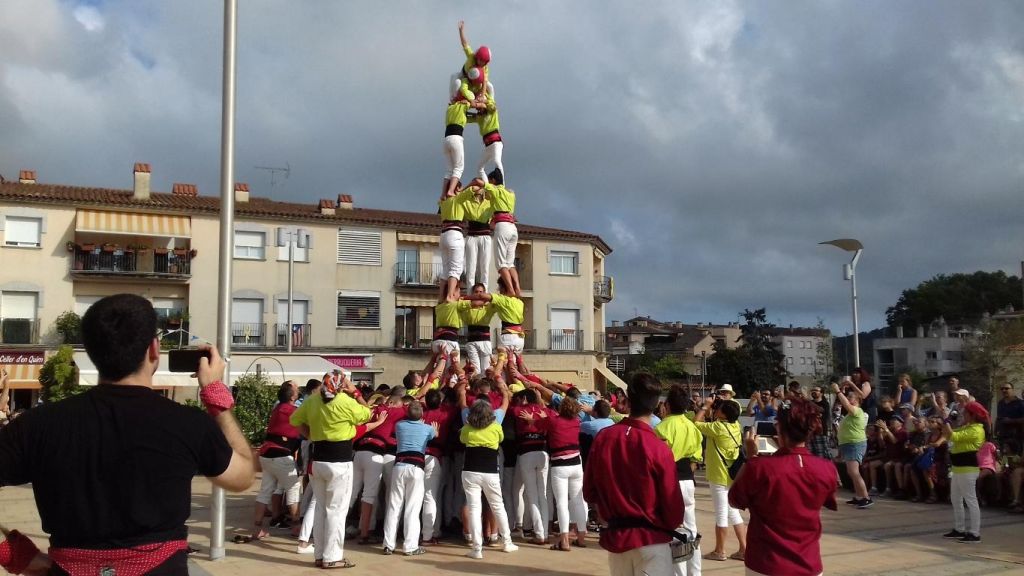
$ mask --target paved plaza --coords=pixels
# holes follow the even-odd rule
[[[1024,574],[1024,517],[983,508],[983,543],[972,546],[942,539],[940,535],[951,528],[950,507],[881,500],[868,511],[842,505],[838,512],[825,511],[822,547],[826,574],[867,576],[877,574],[937,576],[1004,574]],[[402,576],[406,574],[480,574],[506,576],[525,574],[556,576],[608,574],[606,555],[597,545],[596,538],[588,548],[565,553],[519,542],[520,550],[512,555],[486,548],[484,560],[472,560],[463,556],[467,549],[453,541],[428,549],[428,553],[419,557],[383,556],[378,548],[347,545],[346,556],[358,565],[351,574]],[[200,550],[190,564],[194,575],[237,576],[278,576],[285,574],[322,573],[312,567],[312,555],[295,555],[295,542],[279,530],[270,539],[254,544],[230,544],[231,536],[249,528],[255,491],[228,497],[227,557],[214,563],[206,559],[209,534],[209,482],[199,479],[194,482],[193,515],[190,525],[190,542]],[[29,487],[10,487],[0,490],[0,523],[22,530],[44,548],[45,544]],[[711,504],[706,483],[698,478],[698,525],[713,548]],[[741,561],[705,562],[704,573],[722,576],[745,573]],[[734,552],[736,541],[732,540],[726,551]]]

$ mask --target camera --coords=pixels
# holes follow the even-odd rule
[[[211,357],[209,350],[191,349],[177,349],[168,351],[168,367],[170,372],[176,372],[193,373],[197,371],[200,363],[200,359],[204,357],[208,359]]]

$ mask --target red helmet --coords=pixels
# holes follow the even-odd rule
[[[469,81],[474,84],[482,84],[484,77],[483,67],[472,67],[467,71],[466,76]]]
[[[482,46],[478,48],[475,54],[475,61],[478,66],[482,66],[486,65],[490,62],[491,58],[490,49],[486,46]]]

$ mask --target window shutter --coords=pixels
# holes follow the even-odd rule
[[[377,266],[382,266],[382,238],[380,232],[345,229],[339,229],[337,240],[337,263],[342,264]]]
[[[354,291],[338,291],[337,326],[349,328],[380,328],[380,292]]]
[[[40,218],[19,217],[7,216],[4,235],[5,244],[16,246],[40,246],[40,241],[42,222]]]

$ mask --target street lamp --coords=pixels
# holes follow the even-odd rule
[[[859,240],[847,238],[845,239],[837,239],[819,243],[821,245],[830,245],[835,246],[845,251],[854,253],[851,263],[843,265],[844,279],[851,281],[851,294],[853,329],[853,340],[854,366],[861,366],[859,352],[859,337],[857,303],[857,295],[855,273],[856,265],[862,252],[863,246]]]

